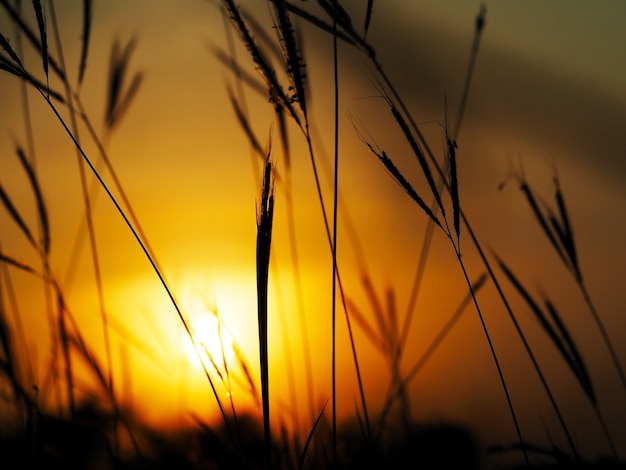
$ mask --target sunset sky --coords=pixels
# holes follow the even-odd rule
[[[626,458],[626,395],[577,286],[541,231],[512,174],[523,172],[538,195],[555,208],[552,177],[557,173],[571,219],[585,283],[626,367],[625,268],[626,208],[626,2],[538,1],[486,2],[487,17],[462,128],[457,140],[461,205],[484,248],[500,255],[538,299],[543,292],[556,304],[583,355],[596,386],[599,404],[618,447]],[[227,88],[237,89],[232,74],[211,53],[212,48],[228,49],[225,23],[214,0],[94,2],[92,37],[81,99],[96,131],[102,136],[108,61],[113,40],[138,40],[128,73],[143,72],[143,84],[128,111],[104,145],[169,283],[191,321],[202,316],[207,304],[215,307],[257,375],[255,240],[260,159],[252,153],[230,103]],[[349,300],[374,321],[360,278],[365,270],[386,310],[386,291],[392,291],[400,318],[404,317],[426,227],[426,218],[355,135],[351,119],[357,118],[429,203],[431,198],[408,146],[376,87],[373,68],[363,55],[339,44],[339,181],[342,204],[339,214],[338,261]],[[209,415],[217,410],[203,371],[187,361],[183,327],[157,277],[110,200],[100,189],[93,205],[106,308],[109,313],[115,371],[121,395],[155,421],[182,414],[170,402]],[[437,155],[441,154],[446,101],[450,120],[456,119],[480,1],[376,1],[367,39]],[[50,217],[52,266],[82,333],[100,355],[105,351],[89,248],[83,235],[78,263],[70,262],[82,225],[83,209],[76,150],[43,99],[31,88],[28,94],[35,139],[36,163]],[[492,359],[475,310],[471,306],[410,386],[412,411],[416,420],[461,422],[477,430],[485,443],[513,443],[515,435]],[[291,126],[293,189],[300,270],[314,379],[316,412],[330,396],[332,263],[305,142],[295,126]],[[271,377],[277,415],[296,405],[308,417],[304,348],[288,233],[285,190],[277,181],[270,292]],[[555,416],[491,282],[479,292],[479,301],[528,440],[546,442],[545,426],[563,444]],[[448,238],[436,232],[401,367],[407,373],[465,297],[467,289]],[[504,276],[500,278],[582,449],[593,454],[608,452],[592,410],[563,361]],[[332,39],[297,21],[303,32],[313,136],[329,218],[332,205],[333,110]],[[20,81],[0,70],[0,183],[34,230],[37,224],[35,200],[15,153],[16,143],[27,149]],[[41,280],[10,270],[38,382],[43,379],[49,358],[48,329]],[[352,320],[367,394],[373,410],[381,405],[389,378],[387,364]],[[353,416],[358,394],[343,310],[337,305],[339,408],[341,417]],[[266,97],[247,89],[246,103],[253,129],[264,147],[272,136],[273,153],[280,175],[286,174],[274,115]],[[65,59],[71,77],[76,77],[81,43],[81,1],[56,2]],[[0,213],[0,252],[38,268],[38,258],[4,209]],[[484,271],[464,227],[460,247],[472,281]],[[239,2],[267,26],[270,19],[265,2]],[[45,81],[39,58],[25,45],[24,62],[33,74]],[[98,151],[83,124],[79,136],[89,158],[98,163]],[[344,2],[356,25],[363,23],[365,2]],[[0,31],[17,48],[14,27],[0,9]],[[237,41],[237,59],[252,74],[253,63]],[[298,384],[298,404],[290,403],[289,368]],[[23,3],[24,15],[35,25],[31,4]],[[63,92],[59,79],[50,74],[50,88]],[[319,13],[313,1],[296,3]],[[51,56],[59,56],[49,32]],[[241,403],[252,404],[244,391]],[[69,124],[67,109],[59,109]]]

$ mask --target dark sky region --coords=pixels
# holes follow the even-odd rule
[[[523,172],[541,199],[554,208],[553,177],[556,171],[567,203],[586,285],[622,360],[626,362],[624,304],[626,172],[626,29],[626,4],[618,1],[564,1],[486,2],[487,17],[458,144],[458,169],[461,204],[484,248],[501,255],[537,299],[546,294],[559,309],[590,370],[601,411],[619,449],[626,457],[626,395],[577,287],[537,225],[513,175]],[[254,258],[255,206],[258,196],[258,166],[230,105],[226,89],[237,86],[232,76],[210,52],[210,47],[227,48],[224,24],[213,1],[96,2],[88,69],[80,94],[96,130],[101,131],[110,48],[114,40],[138,39],[130,70],[144,72],[143,85],[120,125],[104,144],[174,291],[192,320],[199,317],[213,303],[256,372],[258,368]],[[342,196],[337,247],[349,300],[374,321],[360,278],[366,272],[381,299],[392,291],[401,319],[405,312],[425,230],[426,218],[396,185],[356,135],[351,122],[357,117],[427,201],[430,197],[417,165],[376,87],[372,66],[365,58],[340,43],[339,180]],[[107,310],[110,314],[115,361],[122,396],[155,422],[180,418],[179,408],[216,413],[203,373],[186,359],[182,326],[156,277],[107,197],[100,191],[94,204]],[[479,1],[375,1],[368,40],[438,156],[441,152],[446,103],[450,120],[455,121],[465,77]],[[473,427],[485,443],[513,443],[515,435],[492,359],[475,310],[471,306],[410,385],[412,416],[422,421],[454,421]],[[71,262],[83,216],[75,150],[41,98],[31,91],[29,98],[35,133],[35,150],[52,229],[52,263],[85,336],[101,355],[104,349],[89,252],[83,242],[79,261]],[[330,323],[331,261],[304,140],[292,126],[294,202],[300,266],[317,406],[330,396]],[[290,406],[288,371],[295,373],[301,415],[307,415],[306,368],[289,243],[285,188],[278,183],[270,303],[271,360],[275,410]],[[492,284],[479,291],[479,300],[525,434],[545,444],[548,434],[564,446],[558,423]],[[401,367],[408,372],[461,302],[467,290],[448,239],[436,232]],[[581,448],[592,456],[608,452],[595,415],[565,364],[516,293],[498,274]],[[332,203],[333,99],[332,38],[296,21],[302,27],[312,123],[326,206]],[[14,154],[15,141],[26,147],[19,82],[2,73],[0,115],[0,181],[32,224],[36,222],[32,195]],[[14,280],[31,352],[42,380],[48,355],[48,330],[42,323],[43,299],[40,283],[17,273]],[[374,410],[381,405],[389,376],[387,364],[358,326],[354,324],[368,400]],[[352,416],[358,394],[343,312],[338,309],[339,407],[341,418]],[[247,90],[246,101],[253,129],[264,146],[273,125],[273,149],[279,170],[285,172],[274,115],[266,97]],[[76,74],[80,42],[80,1],[56,4],[68,68]],[[6,213],[2,211],[1,251],[31,264],[38,260]],[[465,229],[461,232],[461,249],[472,280],[484,270]],[[240,4],[266,23],[267,8],[255,0]],[[343,2],[360,26],[365,2]],[[2,11],[0,29],[15,44],[13,28]],[[97,161],[97,149],[81,127],[85,151]],[[41,77],[40,63],[27,48],[26,64]],[[236,55],[249,72],[255,71],[242,46]],[[246,393],[238,391],[242,406],[252,406]],[[132,380],[122,373],[124,356]],[[51,87],[62,89],[52,75]],[[312,1],[300,4],[316,11]]]

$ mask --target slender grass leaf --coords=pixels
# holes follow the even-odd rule
[[[481,5],[480,11],[476,17],[474,37],[464,85],[462,97],[454,130],[453,139],[458,140],[460,130],[469,94],[470,87],[474,69],[477,59],[482,32],[486,23],[486,9],[485,5]]]
[[[239,346],[234,342],[232,348],[233,346],[234,355],[245,376],[248,387],[251,394],[255,400],[257,404],[260,403],[258,392],[255,382],[252,377],[252,372],[251,374],[250,368]]]
[[[41,51],[42,60],[44,72],[46,76],[46,79],[48,79],[48,65],[49,61],[48,56],[48,48],[46,28],[45,20],[42,6],[40,0],[33,0],[33,5],[39,30],[40,37]]]
[[[391,337],[389,327],[385,319],[384,311],[373,286],[370,278],[365,272],[361,276],[361,282],[376,321],[380,336],[382,336],[385,346],[385,352],[389,354],[389,347],[391,343]]]
[[[42,274],[32,267],[25,263],[19,261],[14,258],[4,254],[0,252],[0,261],[1,261],[9,265],[26,272],[34,275],[40,278],[44,277]]]
[[[110,57],[107,87],[107,102],[105,112],[105,122],[109,130],[113,129],[120,121],[136,95],[143,81],[143,73],[139,72],[135,73],[128,88],[124,91],[131,56],[135,49],[138,41],[133,36],[123,48],[117,39],[113,44]]]
[[[307,436],[304,446],[299,459],[298,469],[301,470],[304,468],[304,464],[306,456],[316,429],[321,420],[325,410],[328,400],[327,400],[322,408],[311,429]]]
[[[374,0],[368,0],[365,18],[364,31],[364,37],[366,37],[369,27],[371,20],[372,12],[373,8]]]
[[[565,250],[568,253],[575,276],[578,282],[582,282],[582,273],[579,266],[577,251],[575,245],[572,228],[566,207],[564,198],[560,186],[559,180],[557,176],[554,177],[555,193],[555,198],[561,221],[561,225],[563,229],[559,234]]]
[[[33,167],[27,158],[22,148],[18,146],[16,152],[21,163],[26,173],[36,200],[38,216],[41,224],[42,234],[41,247],[45,255],[48,255],[50,250],[50,234],[49,219],[43,195],[39,181]]]
[[[429,186],[431,190],[443,217],[445,218],[445,209],[441,200],[439,192],[434,180],[428,163],[419,145],[415,139],[407,123],[399,110],[388,100],[392,113],[396,121],[399,125],[402,131],[410,145],[413,152],[417,158],[423,173],[427,180]]]
[[[222,65],[231,70],[233,74],[252,90],[262,96],[267,96],[267,87],[253,75],[244,70],[239,64],[220,48],[209,45],[207,46],[216,59],[220,61]]]
[[[287,73],[290,79],[291,85],[295,93],[290,99],[298,103],[305,119],[307,115],[305,89],[305,81],[306,77],[305,66],[292,23],[285,5],[285,0],[272,0],[277,24],[277,30],[285,63],[287,67]]]
[[[0,200],[9,214],[10,216],[26,237],[30,244],[37,250],[37,243],[32,235],[32,233],[24,220],[8,195],[4,189],[2,185],[0,185]]]
[[[43,55],[43,52],[40,40],[30,27],[25,22],[17,11],[8,0],[0,0],[0,4],[8,13],[13,23],[19,27],[33,47],[37,50],[40,55]],[[48,62],[50,67],[63,82],[66,80],[66,75],[62,69],[53,58],[53,57],[48,54]]]
[[[257,280],[257,296],[260,364],[262,401],[265,442],[265,455],[267,468],[271,468],[271,440],[270,419],[269,386],[268,337],[268,283],[272,230],[274,202],[272,169],[273,165],[270,160],[271,148],[267,153],[262,189],[261,200],[257,216],[256,262]]]
[[[144,76],[143,72],[137,72],[133,77],[131,82],[123,96],[119,101],[112,117],[112,127],[119,123],[127,112],[133,100],[136,96],[143,82]]]
[[[350,318],[356,321],[357,324],[362,330],[365,335],[373,345],[378,349],[381,354],[384,354],[386,350],[386,346],[385,341],[381,338],[373,327],[369,323],[363,314],[353,301],[348,298],[346,301],[347,308],[350,314]]]
[[[597,400],[592,384],[591,379],[582,357],[578,349],[569,332],[563,323],[560,315],[550,300],[546,299],[545,298],[544,303],[548,312],[560,334],[570,354],[573,363],[576,367],[576,375],[580,382],[581,386],[592,403],[596,406]]]
[[[530,187],[525,180],[521,179],[520,184],[520,189],[526,198],[537,221],[555,250],[564,263],[569,266],[567,259],[548,224],[544,216]]]
[[[447,117],[447,102],[446,104],[446,118],[445,133],[449,174],[449,183],[451,199],[453,211],[453,222],[455,231],[457,238],[457,243],[460,243],[460,208],[457,171],[456,155],[456,151],[458,148],[456,141],[450,136],[449,125]]]
[[[351,18],[347,11],[340,5],[338,1],[334,0],[318,0],[318,4],[322,7],[329,17],[335,20],[339,26],[348,31],[353,30]]]
[[[443,230],[443,227],[436,216],[430,208],[417,193],[408,182],[386,154],[383,150],[381,155],[376,154],[383,165],[392,177],[409,196],[412,200],[413,199],[424,212],[433,222]]]
[[[14,51],[6,37],[0,33],[0,47],[2,47],[13,61],[16,64],[23,70],[23,66],[21,61],[19,57],[15,51]]]
[[[86,68],[91,34],[92,20],[92,0],[83,0],[83,27],[81,39],[81,49],[78,79],[78,87],[82,85]]]
[[[573,356],[569,348],[562,336],[557,333],[549,321],[547,316],[517,278],[503,261],[498,258],[497,260],[501,269],[512,284],[525,301],[539,322],[540,325],[550,339],[561,355],[578,381],[580,386],[594,404],[595,402],[595,396],[590,388],[590,383],[580,369],[578,363]],[[556,309],[550,314],[552,315],[556,314]]]
[[[254,40],[238,8],[235,4],[233,0],[222,0],[222,4],[228,13],[232,23],[234,26],[258,70],[268,87],[270,101],[274,103],[278,100],[284,105],[298,126],[302,127],[301,121],[290,100],[285,93],[279,83],[274,70],[260,48]]]
[[[3,70],[23,80],[29,84],[39,90],[47,90],[49,97],[60,103],[65,104],[65,99],[61,94],[51,89],[34,77],[30,76],[23,70],[19,68],[11,61],[0,53],[0,70]]]
[[[230,88],[229,86],[227,90],[230,100],[230,101],[240,126],[247,137],[253,149],[261,158],[265,159],[266,155],[257,137],[254,133],[249,122],[242,109],[237,99]]]
[[[341,31],[337,31],[334,33],[334,29],[332,25],[291,3],[286,2],[286,8],[292,13],[305,20],[320,30],[329,34],[336,34],[337,38],[352,46],[356,46],[357,42]]]

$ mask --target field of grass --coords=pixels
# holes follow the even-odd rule
[[[113,3],[0,0],[0,60],[3,136],[0,157],[0,467],[254,469],[387,468],[626,468],[626,352],[617,305],[603,299],[602,271],[617,286],[622,253],[609,228],[590,224],[588,229],[604,234],[618,272],[592,266],[580,236],[575,203],[585,199],[585,189],[572,190],[560,167],[509,160],[508,174],[499,173],[479,158],[476,142],[493,131],[478,130],[471,118],[472,104],[486,95],[478,79],[489,14],[484,5],[474,13],[453,83],[436,84],[445,93],[420,98],[420,88],[439,79],[427,63],[411,64],[412,42],[388,60],[379,53],[377,19],[385,14],[386,2],[194,0],[189,23],[156,30],[149,40],[125,32],[112,37],[100,22],[114,22],[120,7]],[[149,23],[162,8],[130,4],[120,24]],[[408,71],[416,68],[422,84],[406,85]],[[157,87],[150,84],[153,74],[167,77]],[[400,60],[407,71],[385,67]]]

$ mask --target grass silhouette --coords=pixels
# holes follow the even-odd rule
[[[9,226],[23,241],[23,253],[0,243],[0,374],[2,409],[1,445],[3,468],[61,466],[67,468],[229,468],[254,469],[373,468],[484,468],[484,454],[513,456],[505,468],[626,468],[605,417],[588,359],[570,331],[567,318],[544,291],[540,302],[502,256],[477,237],[463,197],[463,175],[458,166],[463,147],[459,137],[488,14],[483,5],[475,18],[473,40],[456,121],[441,123],[435,140],[426,135],[387,72],[368,33],[383,3],[370,0],[358,9],[334,0],[319,0],[313,5],[283,0],[267,0],[269,22],[230,0],[209,1],[213,14],[223,15],[229,50],[210,46],[211,52],[229,78],[225,89],[234,113],[233,125],[249,143],[257,189],[256,276],[258,376],[240,344],[232,344],[234,359],[228,361],[222,334],[228,323],[214,309],[220,348],[217,355],[191,326],[191,313],[183,306],[115,168],[108,148],[147,81],[144,71],[130,72],[138,40],[113,41],[107,75],[103,130],[98,132],[83,102],[95,18],[91,0],[82,1],[82,21],[76,78],[72,77],[64,58],[63,27],[57,22],[54,3],[33,2],[32,11],[5,0],[0,0],[1,9],[14,33],[0,32],[0,70],[20,82],[27,140],[11,149],[34,204],[35,221],[24,212],[24,201],[0,182],[0,203]],[[123,397],[123,375],[132,369],[128,362],[114,360],[111,336],[114,327],[102,273],[103,256],[94,208],[98,194],[104,193],[162,287],[184,332],[193,345],[220,418],[214,423],[194,409],[190,425],[167,431],[148,425]],[[407,308],[402,312],[396,287],[377,287],[362,240],[342,188],[345,155],[338,142],[345,135],[340,98],[347,85],[338,70],[348,50],[360,54],[371,68],[371,83],[377,100],[384,104],[387,128],[370,130],[358,116],[350,114],[346,128],[360,141],[364,155],[375,160],[416,211],[409,213],[427,228],[423,239],[414,240],[420,251]],[[459,423],[423,423],[413,417],[410,384],[446,340],[462,317],[476,314],[500,386],[515,441],[484,445],[472,430]],[[54,117],[76,152],[84,218],[76,247],[88,243],[102,335],[96,339],[81,326],[53,251],[56,242],[50,228],[58,215],[49,211],[37,141],[34,120],[28,116],[30,95]],[[548,444],[539,436],[527,435],[503,357],[479,296],[487,287],[495,289],[501,317],[511,322],[559,425],[547,430]],[[559,177],[554,176],[554,209],[544,202],[521,173],[514,178],[543,235],[576,283],[622,384],[626,385],[618,353],[588,289]],[[593,409],[599,430],[611,452],[605,459],[586,454],[553,388],[550,376],[519,317],[530,312],[540,327],[535,334],[548,342]],[[458,305],[435,335],[424,340],[423,354],[415,354],[409,331],[417,321],[417,298],[425,292],[425,264],[433,255],[433,239],[445,244],[462,282]],[[317,206],[321,221],[331,303],[320,310],[306,304],[302,274],[303,227],[298,224],[296,169],[306,160]],[[274,336],[269,290],[279,283],[276,259],[276,207],[284,203],[299,332],[285,328],[284,339]],[[30,333],[24,327],[14,284],[25,276],[41,282],[46,311],[37,314],[38,321],[48,323],[50,352],[44,380],[35,379]],[[332,136],[318,137],[314,119],[317,101],[305,55],[308,36],[332,40],[332,77],[324,85],[333,91]],[[354,409],[347,420],[339,419],[339,356],[356,378]],[[272,119],[267,146],[263,148],[247,103],[250,95],[265,97]],[[284,340],[289,392],[275,389],[269,350]],[[330,385],[321,401],[313,377],[312,358],[330,353]],[[377,376],[386,388],[381,400],[369,392],[367,378],[373,355],[382,360],[385,369]],[[309,337],[313,314],[331,327],[323,345]],[[157,355],[141,344],[143,332],[133,330],[122,335],[127,343],[159,362]],[[294,363],[288,350],[292,335],[302,348],[303,364]],[[304,376],[306,397],[298,397],[295,375]],[[390,147],[378,143],[391,128],[397,141]],[[234,387],[243,389],[253,411],[240,403]],[[418,178],[405,169],[409,158],[417,166]],[[324,147],[333,147],[333,163],[325,161]],[[356,269],[343,260],[348,251],[356,258]],[[23,40],[38,60],[27,60]],[[346,279],[358,278],[360,292]],[[71,272],[75,259],[63,260]],[[402,144],[405,158],[396,156]],[[514,288],[507,294],[502,283]]]

